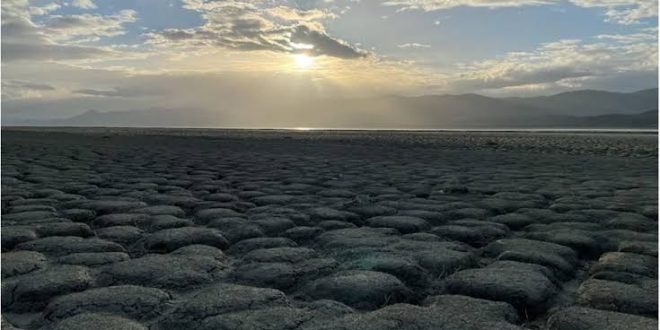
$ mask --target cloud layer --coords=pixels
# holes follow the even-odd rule
[[[366,53],[339,39],[331,37],[325,32],[322,24],[317,20],[334,16],[318,9],[302,10],[285,6],[267,7],[260,1],[228,1],[184,0],[185,8],[200,12],[206,22],[198,28],[186,29],[167,29],[163,31],[153,32],[148,35],[151,43],[165,47],[178,46],[216,46],[239,50],[263,50],[290,53],[304,52],[314,55],[324,55],[347,59],[364,57]]]
[[[601,8],[605,9],[605,14],[608,20],[624,24],[631,24],[646,18],[657,17],[658,7],[658,0],[568,0],[574,5],[587,8]],[[416,10],[433,11],[447,9],[464,6],[473,7],[485,7],[489,8],[508,7],[536,6],[541,5],[554,5],[561,4],[564,0],[389,0],[384,2],[384,5],[398,7],[404,10]]]
[[[578,88],[588,86],[589,81],[615,75],[635,73],[646,73],[653,76],[657,70],[658,45],[648,41],[653,39],[657,34],[657,29],[650,29],[645,32],[632,35],[602,35],[598,38],[614,40],[608,43],[602,42],[591,43],[578,40],[562,40],[544,44],[536,50],[525,52],[512,52],[500,59],[481,61],[460,66],[462,73],[456,75],[451,83],[452,88],[458,90],[477,90],[520,87],[526,86],[537,89],[543,88],[552,89],[560,86]]]
[[[117,54],[109,47],[103,47],[78,44],[84,41],[96,41],[103,37],[109,37],[124,34],[123,25],[136,20],[136,12],[132,10],[123,10],[115,15],[84,14],[72,15],[47,15],[52,11],[62,7],[55,3],[40,7],[30,6],[27,0],[7,0],[2,2],[2,63],[19,60],[73,60],[112,56]],[[90,1],[72,2],[72,5],[84,8],[93,8]],[[40,19],[38,23],[35,19]]]

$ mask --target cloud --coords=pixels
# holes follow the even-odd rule
[[[314,46],[310,51],[313,55],[324,55],[347,59],[364,57],[365,53],[354,48],[342,41],[328,36],[325,32],[316,30],[304,25],[294,27],[289,40],[289,45],[298,44],[305,44]]]
[[[113,50],[106,48],[93,47],[70,45],[46,44],[38,43],[18,43],[6,42],[2,41],[2,62],[23,61],[33,60],[37,61],[52,60],[74,60],[100,58],[105,58],[117,55]]]
[[[652,43],[657,42],[658,27],[642,29],[637,33],[623,34],[605,34],[596,36],[596,39],[607,40],[612,40],[621,43],[631,43],[648,42]]]
[[[121,87],[116,87],[110,90],[84,89],[74,90],[73,93],[78,94],[91,96],[106,97],[119,97],[123,98],[140,97],[156,95],[160,94],[160,91],[147,90],[138,86],[132,86],[131,88]]]
[[[431,46],[427,44],[415,43],[406,43],[399,45],[396,47],[401,48],[430,48]]]
[[[606,17],[608,21],[616,22],[622,24],[631,24],[636,23],[643,19],[657,17],[658,9],[658,0],[567,0],[572,4],[580,7],[591,8],[604,8]],[[565,2],[561,0],[389,0],[382,3],[383,5],[398,7],[402,10],[417,10],[432,11],[441,10],[464,6],[493,8],[547,5],[555,5]]]
[[[45,15],[62,7],[60,5],[56,3],[51,3],[43,6],[33,6],[29,7],[29,11],[31,15],[40,16]]]
[[[18,88],[34,90],[52,90],[56,89],[52,86],[47,84],[28,82],[26,81],[11,80],[7,81],[2,81],[2,87],[5,88]]]
[[[132,22],[136,22],[136,12],[133,10],[120,10],[117,14],[105,16],[89,14],[73,15],[51,15],[42,23],[41,28],[47,35],[56,40],[69,40],[81,37],[110,37],[124,34],[125,32],[123,25]]]
[[[366,56],[365,52],[358,49],[339,39],[329,36],[318,19],[331,16],[330,14],[319,10],[301,10],[284,6],[270,7],[261,7],[262,2],[184,0],[184,7],[190,9],[199,11],[206,22],[198,28],[180,29],[169,29],[147,33],[148,40],[151,44],[169,47],[179,46],[196,47],[221,47],[237,50],[261,50],[278,52],[293,53],[304,51],[312,55],[323,55],[347,59],[357,58]]]
[[[93,0],[73,0],[71,3],[72,6],[83,9],[94,9],[98,7],[91,1]]]
[[[266,10],[268,14],[274,17],[290,21],[312,21],[320,19],[329,18],[336,18],[336,15],[328,11],[317,9],[303,10],[286,6],[276,6],[278,7],[269,8]]]
[[[550,0],[390,0],[383,2],[383,5],[399,7],[404,10],[416,10],[433,11],[453,8],[462,6],[494,8],[501,7],[514,7],[551,4],[556,1]]]
[[[605,8],[607,20],[623,24],[632,24],[646,18],[657,17],[658,9],[658,0],[571,0],[572,3],[578,6],[590,8],[596,7],[599,8]]]
[[[54,91],[56,88],[48,84],[17,80],[2,80],[2,97],[5,99],[14,99],[34,97],[40,97],[42,93],[47,92]]]
[[[470,90],[474,91],[518,87],[523,88],[527,86],[531,88],[540,85],[558,85],[574,88],[588,88],[591,81],[600,81],[626,74],[630,76],[656,74],[658,66],[657,59],[658,49],[657,42],[647,42],[655,33],[650,29],[645,37],[640,34],[600,36],[600,39],[608,39],[608,42],[586,42],[579,40],[562,40],[541,45],[538,49],[527,52],[512,52],[499,59],[480,61],[460,66],[459,71],[448,83],[454,90]]]
[[[27,1],[17,0],[4,0],[2,4],[2,62],[9,62],[14,61],[73,60],[88,59],[117,56],[118,52],[110,47],[103,47],[79,44],[83,42],[123,34],[123,25],[136,19],[134,10],[124,10],[114,15],[105,16],[88,14],[76,15],[45,15],[57,8],[51,4],[43,7],[29,7]],[[35,21],[34,16],[40,16],[39,20]]]

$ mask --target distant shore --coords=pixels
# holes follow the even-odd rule
[[[630,157],[658,157],[658,131],[644,130],[459,130],[389,130],[327,129],[217,128],[184,128],[132,127],[5,127],[2,134],[24,134],[29,137],[48,135],[54,137],[68,136],[67,139],[96,138],[127,137],[143,143],[147,137],[166,139],[182,136],[188,142],[202,143],[209,140],[220,142],[224,140],[239,144],[272,143],[279,145],[287,141],[298,141],[309,147],[320,146],[325,143],[338,143],[350,145],[367,145],[377,147],[430,147],[435,149],[468,150],[515,151],[531,153],[611,155]]]
[[[314,131],[321,132],[325,131],[338,132],[370,131],[377,132],[476,132],[525,133],[527,132],[534,133],[538,132],[543,133],[646,133],[657,134],[659,129],[631,128],[458,128],[454,129],[448,128],[351,128],[329,127],[223,127],[182,127],[148,126],[141,127],[125,126],[22,126],[2,126],[2,130],[45,130],[49,131],[86,130],[105,129],[109,130],[116,129],[136,129],[159,130],[220,130],[261,131]]]

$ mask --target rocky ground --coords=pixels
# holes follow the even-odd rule
[[[591,329],[657,329],[657,276],[657,134],[555,133],[459,133],[235,131],[132,129],[2,129],[2,329],[318,329]]]

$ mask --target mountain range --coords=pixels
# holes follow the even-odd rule
[[[497,98],[473,94],[449,95],[429,95],[412,97],[390,96],[363,98],[284,100],[267,108],[247,110],[235,109],[228,111],[215,111],[196,109],[155,108],[136,110],[105,112],[90,110],[80,115],[62,119],[43,121],[19,121],[3,120],[3,125],[58,126],[110,126],[209,127],[262,127],[381,128],[455,129],[482,128],[638,128],[653,129],[658,127],[658,88],[626,93],[586,90],[562,93],[550,96]]]

